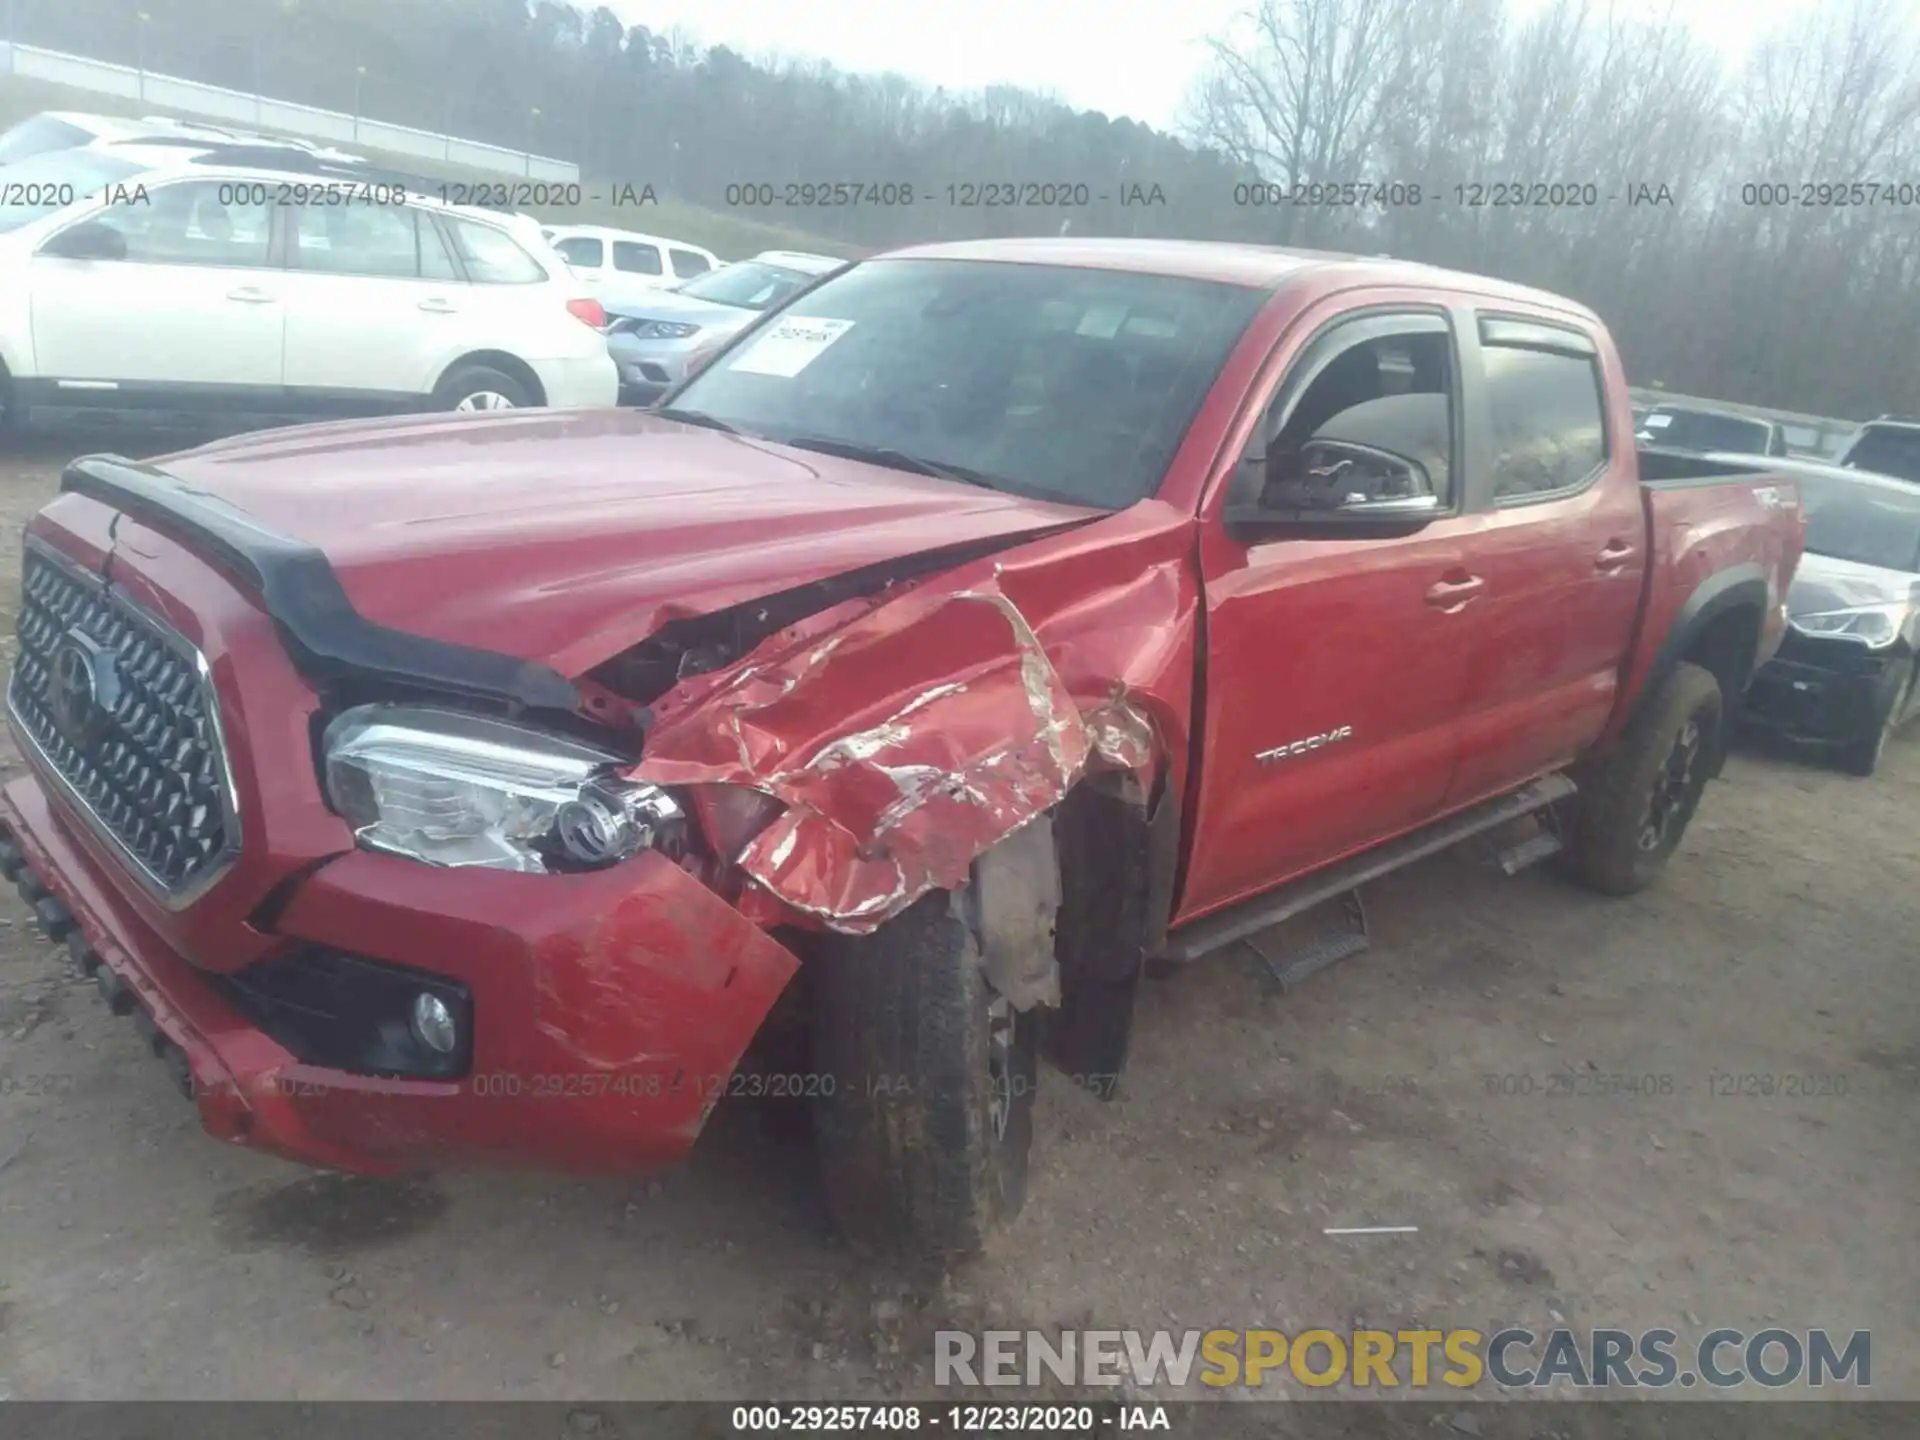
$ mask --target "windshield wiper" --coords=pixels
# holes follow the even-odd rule
[[[654,408],[652,413],[674,420],[737,435],[742,433],[738,428],[703,412],[672,407]]]
[[[890,447],[869,445],[822,436],[799,435],[771,437],[778,443],[909,472],[995,490],[1008,490],[1012,487],[984,473],[927,459]]]

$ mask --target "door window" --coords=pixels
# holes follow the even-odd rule
[[[131,263],[190,265],[212,267],[266,267],[269,263],[271,225],[265,187],[241,183],[202,181],[161,186],[150,191],[144,203],[115,204],[95,217],[98,222],[120,232],[127,244],[126,260]],[[259,196],[259,203],[240,203]]]
[[[299,269],[326,273],[373,277],[451,279],[454,270],[434,224],[412,209],[351,206],[302,207],[294,213],[294,264]]]
[[[674,274],[679,278],[688,278],[705,273],[713,267],[705,256],[691,251],[680,249],[673,249],[669,252]]]
[[[656,246],[634,242],[616,241],[612,245],[614,269],[625,272],[654,276],[663,274],[660,251]]]
[[[1607,460],[1607,445],[1598,357],[1536,343],[1502,343],[1499,332],[1483,324],[1483,352],[1494,449],[1493,492],[1495,500],[1511,502],[1564,494],[1589,482]],[[1567,332],[1568,344],[1581,347],[1584,340]],[[1529,336],[1547,327],[1526,326]]]
[[[1390,317],[1370,316],[1343,324],[1311,344],[1294,370],[1305,382],[1282,384],[1241,460],[1235,491],[1250,496],[1272,493],[1268,486],[1340,486],[1349,500],[1387,500],[1433,495],[1444,509],[1453,505],[1454,397],[1457,390],[1450,335],[1436,317],[1408,317],[1404,331]]]
[[[563,238],[553,243],[556,250],[570,265],[588,269],[600,268],[604,263],[602,242],[596,238],[575,236]]]

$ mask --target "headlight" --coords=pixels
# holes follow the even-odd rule
[[[328,726],[323,739],[325,788],[331,807],[351,824],[360,844],[442,866],[479,866],[537,873],[597,868],[618,862],[650,846],[676,847],[684,833],[684,812],[672,796],[657,787],[619,778],[620,757],[581,742],[464,712],[377,703],[346,711]]]
[[[696,334],[700,327],[690,323],[643,319],[632,322],[629,332],[637,338],[654,339],[682,339]]]
[[[1846,638],[1874,649],[1883,648],[1893,643],[1909,620],[1911,611],[1908,603],[1890,603],[1791,616],[1789,623],[1796,629],[1810,636]]]

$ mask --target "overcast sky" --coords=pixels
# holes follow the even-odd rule
[[[1071,105],[1172,129],[1188,84],[1205,63],[1204,38],[1223,32],[1248,0],[966,0],[961,5],[904,0],[816,0],[800,4],[769,0],[606,0],[623,19],[662,32],[681,25],[707,44],[727,44],[757,58],[769,51],[820,58],[853,72],[897,71],[928,83],[967,90],[1000,83],[1054,93]],[[1702,38],[1736,55],[1771,23],[1805,6],[1806,0],[1635,0],[1643,4],[1670,4]],[[1547,0],[1509,0],[1513,14],[1538,10]]]

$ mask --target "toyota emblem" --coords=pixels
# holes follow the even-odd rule
[[[111,654],[81,632],[73,631],[61,640],[50,657],[46,705],[56,725],[75,743],[85,745],[95,738],[106,717],[105,707],[114,698],[102,690],[116,690]]]

